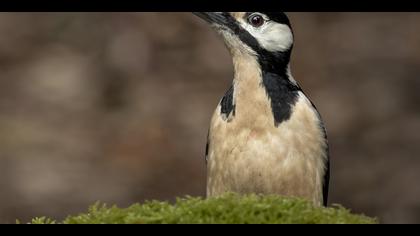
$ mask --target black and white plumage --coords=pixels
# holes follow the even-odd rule
[[[211,120],[206,149],[207,173],[207,196],[216,196],[227,192],[273,194],[306,198],[317,205],[326,205],[328,196],[329,173],[329,164],[328,143],[325,129],[320,116],[312,102],[307,98],[298,84],[293,78],[290,71],[290,59],[294,37],[288,17],[283,13],[261,12],[195,12],[195,14],[210,23],[223,38],[233,58],[234,70],[234,77],[232,85],[221,100]]]

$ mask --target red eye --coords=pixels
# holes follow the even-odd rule
[[[264,19],[261,15],[257,14],[255,14],[251,15],[248,19],[248,21],[252,26],[256,27],[259,27],[263,25],[264,23]]]

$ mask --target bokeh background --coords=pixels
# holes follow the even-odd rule
[[[152,199],[173,201],[176,197],[186,195],[203,196],[205,192],[205,171],[204,152],[209,121],[217,103],[230,84],[233,72],[231,59],[220,38],[202,21],[191,14],[182,13],[0,13],[0,223],[14,223],[16,218],[24,222],[35,216],[46,216],[61,219],[68,215],[85,211],[88,205],[98,201],[123,207],[134,203]],[[330,202],[342,204],[356,212],[379,217],[383,223],[420,223],[420,28],[420,13],[289,13],[296,37],[292,67],[294,76],[317,106],[325,121],[330,139],[332,168]]]

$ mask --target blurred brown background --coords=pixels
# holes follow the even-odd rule
[[[176,196],[205,194],[205,174],[204,151],[208,126],[212,112],[231,82],[232,76],[231,60],[220,38],[201,20],[187,13],[0,13],[0,223],[14,223],[16,218],[26,221],[32,217],[44,215],[61,219],[67,215],[85,211],[88,205],[98,201],[124,206],[149,199],[173,200]],[[294,76],[317,106],[325,120],[330,139],[332,164],[331,203],[340,203],[356,212],[378,217],[385,223],[420,223],[420,109],[419,105],[420,73],[420,13],[289,13],[296,37],[292,69]]]

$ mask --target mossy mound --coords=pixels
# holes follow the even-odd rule
[[[45,217],[40,217],[33,219],[31,223],[36,224],[51,224],[55,223],[74,224],[369,224],[378,223],[376,219],[361,215],[352,214],[349,210],[337,205],[327,208],[314,206],[305,200],[289,198],[285,198],[277,196],[261,196],[255,195],[241,196],[234,194],[228,194],[224,196],[216,198],[205,199],[194,197],[178,198],[175,204],[170,204],[166,202],[152,201],[145,202],[144,204],[135,204],[127,208],[122,209],[115,206],[109,207],[104,204],[97,203],[89,208],[88,213],[84,213],[76,216],[69,216],[61,223]]]

